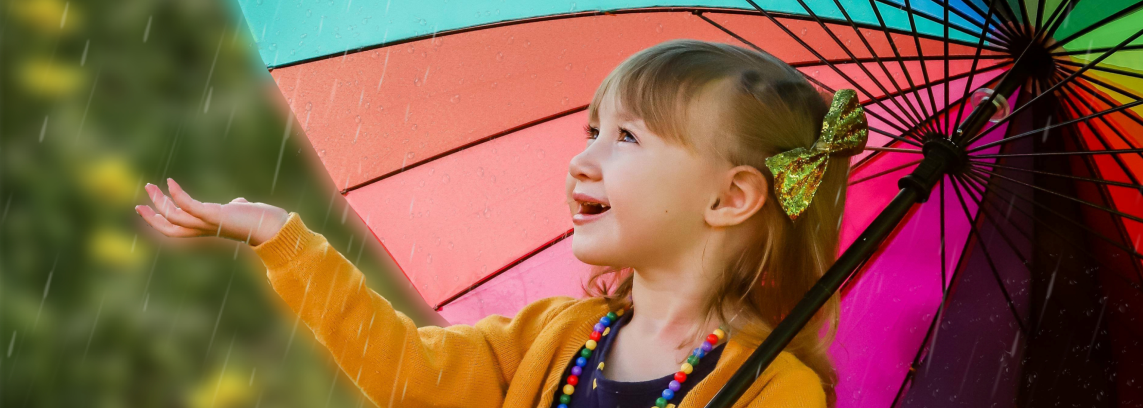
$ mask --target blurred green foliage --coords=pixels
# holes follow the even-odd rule
[[[9,0],[0,7],[0,337],[0,402],[4,407],[277,407],[372,406],[270,288],[261,262],[244,244],[217,238],[170,239],[150,229],[133,210],[135,204],[150,204],[141,186],[150,181],[167,191],[165,178],[172,177],[202,201],[225,202],[239,196],[299,212],[309,227],[321,233],[369,277],[369,285],[422,325],[443,323],[415,293],[362,222],[337,193],[298,126],[288,127],[283,99],[254,51],[252,36],[233,6],[224,1],[122,1]]]

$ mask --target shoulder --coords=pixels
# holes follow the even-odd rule
[[[567,296],[554,296],[536,300],[526,305],[518,312],[517,316],[526,315],[536,318],[542,318],[546,320],[569,319],[588,314],[592,314],[598,309],[605,308],[606,304],[600,298],[584,298],[580,299]]]
[[[828,404],[821,379],[813,369],[803,363],[797,356],[787,351],[782,351],[765,371],[772,371],[759,393],[749,406],[784,407],[802,407],[825,408]]]
[[[520,312],[541,319],[550,324],[575,324],[581,322],[585,319],[606,313],[607,309],[607,304],[605,300],[597,297],[575,298],[568,296],[554,296],[537,300],[525,306]]]

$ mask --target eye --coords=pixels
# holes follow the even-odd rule
[[[599,134],[598,128],[594,127],[589,124],[582,127],[587,139],[592,140],[598,138]],[[624,141],[638,143],[638,139],[628,130],[624,128],[620,128],[620,132],[623,137],[620,141]]]
[[[632,140],[629,142],[633,142],[637,143],[638,141],[631,132],[626,129],[622,128],[620,128],[621,134],[626,136],[630,138]]]
[[[583,129],[585,134],[586,134],[587,139],[593,139],[597,137],[598,137],[598,129],[594,127],[589,124],[586,124]]]

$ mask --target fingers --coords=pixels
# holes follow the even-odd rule
[[[217,225],[221,217],[220,205],[216,205],[205,204],[194,199],[182,189],[180,185],[171,178],[167,178],[168,189],[174,202],[185,212],[202,221],[207,227]],[[180,220],[176,219],[172,221],[179,223]]]
[[[139,205],[135,207],[137,212],[150,226],[167,236],[179,238],[195,237],[203,235],[202,231],[173,224],[166,218],[159,214],[149,206],[145,205]]]
[[[162,192],[158,186],[148,183],[145,187],[152,201],[155,205],[155,211],[163,216],[166,221],[185,228],[205,230],[212,229],[212,225],[176,206],[176,202]]]

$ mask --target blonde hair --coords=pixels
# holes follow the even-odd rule
[[[690,40],[672,40],[647,48],[629,57],[604,79],[588,108],[591,122],[598,122],[598,107],[605,96],[614,94],[625,110],[644,120],[648,129],[670,141],[698,150],[696,140],[688,137],[702,118],[688,115],[690,106],[700,100],[697,95],[712,95],[710,102],[718,107],[718,138],[707,144],[709,151],[737,165],[751,165],[764,174],[770,186],[774,185],[773,175],[763,162],[772,155],[798,147],[810,147],[819,135],[822,122],[829,107],[826,96],[811,85],[798,71],[772,55],[727,44]],[[695,327],[690,344],[707,334],[697,331],[715,319],[729,329],[727,333],[750,347],[758,346],[836,260],[849,166],[849,158],[836,154],[831,160],[811,205],[793,222],[780,207],[772,188],[767,201],[751,220],[761,226],[746,247],[720,276],[704,304],[704,321]],[[785,348],[820,376],[829,407],[835,406],[837,374],[827,352],[838,330],[839,301],[836,292]],[[613,308],[628,306],[634,272],[628,268],[596,266],[583,288],[586,295],[605,298]],[[703,93],[728,89],[729,92]]]

